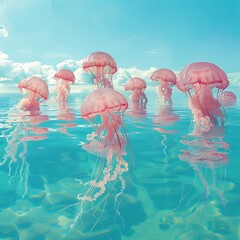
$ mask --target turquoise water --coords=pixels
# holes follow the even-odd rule
[[[106,240],[111,239],[133,240],[198,239],[227,239],[231,240],[240,239],[240,181],[239,172],[240,166],[239,157],[240,101],[233,106],[226,107],[227,125],[222,129],[217,129],[213,136],[195,137],[191,135],[193,126],[185,95],[175,89],[173,93],[173,103],[171,108],[162,108],[154,91],[147,91],[148,102],[145,109],[130,109],[124,116],[125,133],[128,139],[126,154],[122,156],[124,163],[117,172],[118,162],[114,156],[108,165],[105,156],[112,150],[100,151],[94,149],[91,154],[85,150],[86,136],[92,132],[92,127],[81,118],[79,108],[87,92],[70,95],[68,106],[60,108],[55,102],[50,100],[42,104],[41,115],[33,117],[14,115],[13,107],[19,100],[19,94],[1,94],[0,126],[2,134],[0,141],[1,164],[0,169],[0,239],[41,240],[65,239],[69,240],[86,239]],[[218,153],[198,162],[183,156],[187,152],[194,154],[204,153],[203,157],[212,152]],[[89,186],[91,180],[101,181],[106,179],[105,188],[101,189]],[[77,200],[87,193],[96,197],[100,190],[103,192],[92,201]],[[116,176],[113,180],[107,180],[106,172],[109,165],[111,174]],[[239,96],[240,89],[237,87],[232,89]]]

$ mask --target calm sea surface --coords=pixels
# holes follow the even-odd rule
[[[15,113],[14,108],[20,98],[20,94],[1,94],[0,99],[0,128],[1,132],[0,145],[0,239],[17,240],[54,240],[58,239],[75,240],[81,239],[102,240],[179,240],[221,240],[240,240],[240,100],[234,106],[225,107],[226,123],[224,128],[216,128],[212,134],[204,136],[192,136],[193,124],[185,95],[175,89],[173,93],[173,102],[171,106],[161,106],[154,91],[147,91],[148,102],[145,108],[131,105],[124,117],[123,135],[127,142],[121,155],[117,154],[118,148],[102,149],[94,143],[90,144],[86,137],[93,131],[93,127],[80,117],[80,106],[87,93],[71,94],[67,105],[61,106],[51,99],[41,104],[41,114],[33,116],[24,116]],[[240,87],[232,89],[240,99]]]

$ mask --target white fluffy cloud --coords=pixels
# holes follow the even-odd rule
[[[153,86],[155,86],[154,82],[150,79],[151,74],[156,70],[158,69],[154,67],[149,68],[151,69],[144,70],[138,69],[134,67],[132,68],[125,69],[123,68],[119,68],[117,73],[115,74],[113,78],[114,86],[116,86],[116,88],[121,87],[123,87],[127,80],[128,80],[133,77],[139,77],[145,80],[148,87]]]
[[[0,37],[8,37],[8,31],[4,26],[0,26]]]
[[[58,70],[61,69],[66,68],[72,71],[74,71],[78,68],[82,66],[82,60],[78,60],[68,59],[64,61],[59,63],[60,64],[56,64],[58,65],[56,66]]]
[[[231,73],[227,74],[229,81],[231,85],[236,85],[240,86],[240,72],[233,72],[235,73]]]
[[[21,80],[27,77],[34,75],[41,77],[46,80],[50,80],[48,78],[55,72],[53,66],[49,65],[45,65],[38,61],[31,62],[25,63],[14,62],[10,60],[7,54],[3,53],[0,52],[0,76],[2,80],[3,83],[3,80],[5,84],[16,84]]]
[[[38,61],[30,62],[25,63],[13,62],[6,53],[0,52],[0,72],[1,92],[5,91],[18,92],[17,85],[21,80],[25,78],[33,75],[38,76],[45,80],[50,85],[50,89],[54,89],[53,84],[54,86],[56,82],[54,78],[54,74],[60,69],[65,68],[73,71],[76,77],[76,86],[72,86],[74,92],[79,92],[79,88],[77,85],[81,86],[81,89],[86,89],[87,87],[91,87],[91,75],[83,71],[81,66],[82,60],[81,61],[69,59],[59,63],[56,67],[51,65],[42,64],[42,63]]]

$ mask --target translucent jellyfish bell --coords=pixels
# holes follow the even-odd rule
[[[93,91],[89,94],[83,102],[81,106],[81,114],[83,118],[89,121],[93,121],[92,123],[96,122],[95,117],[100,115],[102,122],[98,127],[98,132],[94,133],[93,132],[93,136],[100,133],[105,132],[104,141],[105,145],[113,144],[114,140],[117,136],[119,127],[123,124],[122,115],[128,107],[128,103],[125,97],[120,93],[112,89],[108,88],[104,88]]]
[[[33,77],[27,78],[22,80],[18,85],[19,88],[21,93],[26,92],[26,97],[22,99],[21,100],[18,105],[18,109],[24,110],[27,111],[38,111],[39,109],[39,101],[43,100],[47,100],[49,92],[47,83],[43,80],[40,78],[36,76],[31,76]]]
[[[154,71],[150,77],[153,81],[159,82],[159,86],[157,86],[157,92],[163,102],[163,103],[170,102],[171,102],[172,86],[176,84],[176,76],[174,72],[168,69],[163,68],[163,69],[156,70],[155,73]]]
[[[130,101],[139,102],[147,102],[147,98],[144,92],[147,86],[146,87],[146,83],[143,79],[136,77],[130,79],[124,84],[125,91],[132,91],[132,92],[129,98],[132,100]]]
[[[184,68],[180,73],[177,78],[177,87],[182,91],[186,93],[189,97],[189,107],[193,113],[196,132],[200,133],[203,132],[208,132],[213,125],[224,124],[224,115],[221,109],[221,104],[216,95],[216,99],[211,89],[216,88],[218,91],[223,90],[228,86],[229,82],[227,76],[224,71],[215,65],[211,63],[203,62],[197,62],[189,65]]]
[[[54,79],[55,78],[57,82],[56,89],[57,98],[61,100],[67,100],[67,97],[70,92],[70,85],[75,83],[75,75],[69,70],[65,69],[61,69],[54,75]]]
[[[84,71],[85,71],[91,74],[93,78],[94,83],[96,84],[98,88],[105,88],[105,87],[109,88],[113,88],[112,79],[113,74],[117,72],[117,66],[115,60],[108,54],[104,52],[94,52],[84,59],[82,67]]]

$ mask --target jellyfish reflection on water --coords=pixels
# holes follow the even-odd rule
[[[121,191],[115,196],[115,204],[117,204],[117,198],[122,194],[125,187],[125,182],[123,178],[123,173],[128,171],[128,163],[123,158],[126,153],[125,148],[127,143],[127,139],[124,131],[123,120],[123,114],[128,107],[127,99],[120,93],[110,88],[102,88],[89,93],[81,105],[81,112],[82,118],[90,122],[94,129],[94,132],[88,135],[86,140],[90,141],[82,146],[86,150],[90,153],[96,155],[100,155],[98,170],[94,177],[89,183],[89,187],[83,195],[79,195],[78,199],[81,203],[81,211],[76,217],[72,226],[73,227],[84,212],[82,211],[83,203],[96,201],[99,198],[106,192],[108,197],[117,179],[119,179],[121,183]],[[101,124],[97,125],[98,118],[101,118]],[[109,186],[110,183],[113,183],[112,187]],[[119,213],[117,209],[115,213]],[[110,188],[109,192],[106,191]],[[107,196],[106,199],[105,204],[107,200]]]
[[[223,126],[214,126],[208,134],[203,134],[198,136],[194,135],[183,136],[181,143],[187,148],[180,151],[183,152],[179,154],[179,159],[183,161],[188,163],[193,170],[200,181],[201,184],[204,188],[204,194],[203,199],[208,200],[216,194],[220,200],[221,203],[224,207],[228,201],[224,195],[225,182],[223,182],[226,178],[226,172],[222,171],[222,167],[227,165],[229,161],[228,155],[230,147],[228,143],[224,141],[224,130]],[[219,169],[219,171],[216,170]]]
[[[167,102],[169,103],[161,104],[159,107],[157,114],[154,115],[152,121],[153,125],[153,129],[160,133],[162,135],[162,139],[163,140],[159,141],[158,138],[156,142],[160,142],[163,148],[163,152],[164,156],[163,162],[167,165],[169,159],[168,152],[168,147],[169,135],[178,132],[178,130],[174,129],[176,126],[176,124],[179,120],[178,114],[177,116],[172,109],[172,102]],[[170,144],[172,145],[172,140]]]
[[[69,108],[68,103],[67,101],[59,101],[57,102],[58,110],[58,114],[57,119],[61,121],[65,121],[62,123],[58,123],[57,126],[59,126],[59,130],[60,132],[68,135],[69,136],[74,136],[69,133],[68,134],[68,129],[73,128],[75,128],[77,125],[74,121],[76,118],[75,114],[73,110],[74,109]]]
[[[0,166],[4,166],[8,162],[8,174],[10,178],[9,183],[15,178],[19,177],[19,185],[18,187],[19,193],[23,198],[27,192],[27,184],[28,178],[29,166],[26,160],[27,146],[26,141],[34,141],[44,139],[47,137],[44,134],[48,132],[48,129],[44,128],[38,127],[36,125],[48,119],[48,117],[40,114],[39,110],[40,108],[39,102],[48,98],[48,87],[46,83],[41,79],[35,76],[28,78],[21,81],[18,86],[19,86],[21,93],[26,92],[26,96],[20,100],[19,104],[10,110],[7,118],[6,129],[2,132],[2,136],[6,139],[6,146],[4,150],[5,152],[3,159],[0,163]],[[15,172],[13,177],[12,175],[12,171],[15,166]],[[34,134],[29,137],[29,133]]]

